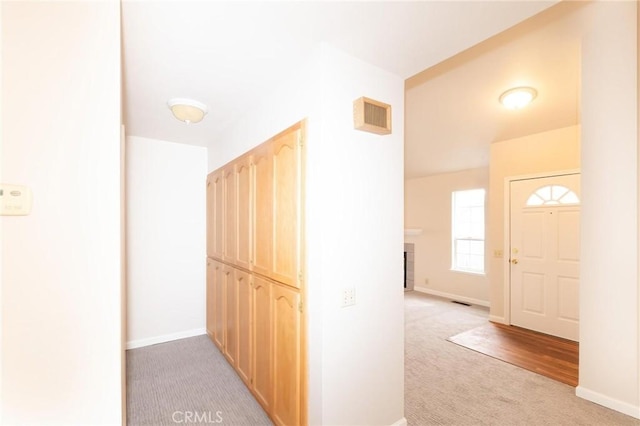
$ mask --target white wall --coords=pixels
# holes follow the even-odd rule
[[[488,200],[489,168],[477,168],[453,173],[442,174],[405,180],[405,228],[414,228],[423,229],[419,236],[405,236],[405,242],[415,244],[415,289],[425,292],[485,306],[489,306],[489,287],[486,275],[463,273],[451,270],[451,208],[452,191],[484,188],[487,193],[486,200]],[[487,248],[486,252],[488,257],[489,252]]]
[[[325,49],[322,73],[325,78],[323,89],[322,138],[310,142],[308,151],[307,186],[307,211],[315,212],[307,224],[309,248],[309,274],[309,285],[323,286],[323,411],[322,424],[346,424],[389,425],[404,417],[404,347],[403,232],[404,81],[399,77],[331,49]],[[393,105],[393,135],[381,136],[353,130],[352,101],[362,95]],[[355,287],[357,304],[351,308],[340,308],[342,288]]]
[[[585,10],[592,25],[582,44],[582,85],[581,89],[582,153],[582,232],[580,308],[580,376],[577,395],[640,418],[639,372],[638,253],[638,143],[637,2],[598,3],[589,4]]]
[[[404,314],[402,276],[403,228],[403,109],[404,83],[402,79],[322,44],[293,75],[288,84],[279,88],[244,120],[220,139],[221,144],[210,148],[209,170],[212,170],[307,116],[306,167],[307,315],[309,319],[307,334],[309,357],[309,421],[311,425],[334,424],[389,425],[404,418]],[[393,135],[381,136],[353,130],[352,101],[361,96],[366,96],[391,104],[393,108]],[[341,289],[355,286],[357,303],[354,307],[340,308]]]
[[[120,424],[122,417],[121,247],[120,136],[120,44],[119,2],[2,2],[2,182],[28,185],[33,191],[33,210],[29,216],[0,218],[2,230],[2,420],[4,424],[73,425]]]
[[[127,138],[127,285],[127,348],[138,347],[205,333],[205,291],[206,287],[205,244],[206,234],[205,211],[207,160],[207,148],[132,136]]]

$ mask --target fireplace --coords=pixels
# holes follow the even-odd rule
[[[404,287],[406,290],[407,286],[407,253],[405,249],[404,254]]]
[[[414,243],[404,243],[404,291],[410,291],[414,289]]]

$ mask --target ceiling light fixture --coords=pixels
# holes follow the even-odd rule
[[[520,109],[525,107],[535,99],[537,95],[537,91],[533,88],[529,87],[516,87],[508,90],[501,94],[499,98],[500,103],[505,107],[509,109]]]
[[[200,102],[191,99],[177,98],[168,100],[167,104],[175,117],[175,118],[188,124],[200,122],[208,112],[208,109],[206,105]]]

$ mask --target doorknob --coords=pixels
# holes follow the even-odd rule
[[[515,265],[516,264],[518,264],[518,259],[514,259],[516,258],[512,259],[511,258],[511,263]]]

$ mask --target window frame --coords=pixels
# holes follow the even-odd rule
[[[464,190],[452,190],[451,201],[451,271],[456,272],[477,275],[486,275],[486,196],[487,192],[485,188],[473,188]],[[460,227],[461,223],[458,217],[459,211],[465,208],[470,209],[482,207],[482,236],[479,232],[474,235],[471,230],[468,235],[460,235],[456,229]],[[470,256],[481,256],[481,269],[460,265],[460,255],[463,254]],[[460,253],[459,244],[462,240],[472,243],[482,242],[482,247],[481,254],[474,254],[470,248],[466,253]],[[482,192],[482,204],[472,203],[469,201],[463,202],[464,206],[460,206],[461,200],[461,193],[468,193],[478,191]],[[470,218],[467,224],[471,227],[474,221]]]

